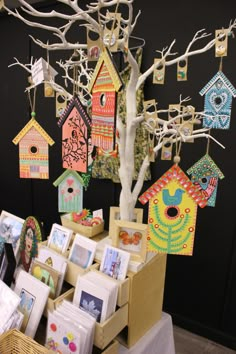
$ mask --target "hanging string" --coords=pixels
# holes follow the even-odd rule
[[[176,136],[175,148],[176,146],[176,153],[173,160],[176,165],[177,163],[177,166],[180,161],[180,153],[182,145],[182,141],[180,140],[178,143],[178,139]]]
[[[223,69],[223,56],[220,57],[219,71],[222,71]]]
[[[76,62],[73,67],[73,96],[77,95],[78,93],[78,85],[77,87],[78,79],[78,68]],[[76,53],[76,52],[75,50],[72,56],[72,61],[77,61],[78,57]]]
[[[112,36],[113,34],[116,21],[116,16],[118,11],[119,1],[120,0],[117,0],[116,8],[115,9],[113,21],[111,30],[111,34],[109,40],[108,49],[110,48],[111,44]]]
[[[206,154],[209,155],[210,140],[210,137],[207,138],[207,143]],[[208,135],[211,135],[211,131],[210,129]]]
[[[37,87],[34,87],[33,90],[33,98],[31,98],[31,94],[29,89],[27,92],[28,92],[28,97],[30,105],[31,112],[31,116],[34,117],[36,116],[35,110],[36,96]]]

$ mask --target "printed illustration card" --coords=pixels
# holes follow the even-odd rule
[[[56,297],[58,291],[57,290],[58,284],[60,280],[61,273],[57,271],[51,267],[46,264],[41,262],[37,259],[33,259],[32,264],[31,262],[30,274],[31,274],[36,278],[45,284],[50,287],[50,292],[49,297],[53,299]]]
[[[65,253],[67,250],[69,246],[70,241],[72,237],[73,231],[56,223],[55,222],[52,226],[50,234],[48,240],[48,247],[52,248],[58,252],[61,253]]]
[[[90,239],[79,234],[76,234],[68,257],[70,261],[76,264],[85,269],[89,267],[93,262],[96,250],[97,242],[94,241]]]
[[[27,272],[21,269],[18,273],[16,279],[14,291],[20,298],[20,303],[18,308],[21,313],[23,313],[24,317],[21,329],[22,332],[31,337],[34,338],[37,329],[42,315],[50,292],[50,287],[45,284]]]
[[[99,270],[115,279],[122,280],[124,280],[127,274],[128,266],[130,258],[130,253],[114,247],[107,245],[105,245],[102,258],[100,268],[101,269]]]

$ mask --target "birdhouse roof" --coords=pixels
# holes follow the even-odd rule
[[[83,187],[84,183],[84,182],[82,178],[79,174],[79,173],[73,170],[68,169],[64,171],[53,183],[54,186],[56,187],[62,183],[67,177],[72,175]]]
[[[120,90],[123,85],[123,83],[118,71],[113,61],[109,51],[106,47],[101,54],[98,61],[96,66],[88,88],[90,93],[92,91],[95,84],[100,73],[100,70],[103,64],[104,62],[108,70],[109,74],[111,78],[116,92]]]
[[[187,174],[190,175],[200,174],[199,173],[199,169],[201,170],[202,174],[202,175],[206,174],[210,171],[211,173],[211,170],[213,174],[218,176],[218,178],[222,179],[224,178],[224,174],[222,172],[212,159],[208,154],[206,154],[191,167],[187,170]]]
[[[76,108],[83,120],[88,129],[91,127],[91,119],[86,111],[82,105],[80,100],[79,98],[74,96],[70,101],[62,115],[60,117],[58,124],[59,127],[63,127],[62,126],[66,120],[70,113],[73,108],[76,107]]]
[[[45,139],[47,143],[51,146],[54,144],[54,141],[41,126],[35,119],[34,116],[23,128],[17,135],[13,140],[13,142],[16,146],[19,142],[32,127],[36,129],[41,136]]]
[[[174,164],[168,171],[164,173],[162,177],[155,182],[152,186],[139,197],[139,201],[144,205],[145,204],[158,193],[170,183],[170,181],[174,179],[178,181],[179,183],[185,190],[192,199],[202,208],[206,206],[207,202],[207,200],[198,189],[181,169],[177,164]]]
[[[214,84],[215,84],[217,80],[221,80],[224,85],[230,92],[233,97],[235,97],[236,95],[236,90],[235,88],[228,79],[223,73],[224,72],[220,71],[215,74],[215,76],[202,88],[203,89],[199,92],[202,97]]]

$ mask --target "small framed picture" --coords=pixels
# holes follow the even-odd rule
[[[16,261],[15,256],[13,250],[12,244],[8,243],[4,243],[3,251],[2,252],[0,256],[0,278],[4,283],[10,287],[12,283],[16,266]]]
[[[128,266],[130,258],[130,253],[114,247],[107,245],[105,245],[100,267],[100,271],[110,276],[115,279],[120,280],[124,280],[127,274]]]
[[[112,236],[114,220],[120,220],[120,208],[118,207],[113,207],[115,206],[111,207],[110,208],[109,225],[109,234],[110,238]],[[139,208],[135,208],[134,210],[134,214],[132,220],[132,222],[142,223],[143,221],[143,209]]]
[[[79,234],[76,234],[70,251],[68,259],[72,262],[85,269],[89,267],[93,262],[96,250],[97,242],[90,239]]]
[[[6,211],[2,210],[1,214],[0,215],[0,240],[7,243],[11,243],[14,251],[15,256],[16,258],[19,252],[20,238],[22,227],[23,227],[24,219],[23,219],[12,214]]]
[[[52,248],[58,252],[61,253],[65,253],[67,250],[69,246],[70,241],[72,237],[73,231],[69,229],[58,224],[54,223],[52,226],[50,234],[48,240],[48,247]]]
[[[119,248],[126,251],[130,252],[131,256],[131,260],[145,262],[146,258],[147,238],[147,229],[148,225],[140,223],[126,221],[116,220],[114,222],[114,232],[112,236],[112,246]]]

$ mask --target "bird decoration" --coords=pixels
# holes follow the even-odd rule
[[[162,197],[163,199],[164,204],[168,206],[175,205],[179,205],[182,201],[182,196],[185,191],[179,188],[177,189],[176,189],[175,193],[172,197],[172,194],[171,196],[168,189],[163,189]]]

